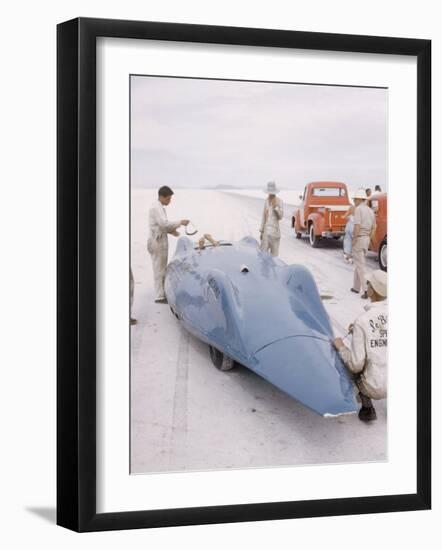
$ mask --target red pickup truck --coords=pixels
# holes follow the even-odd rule
[[[308,183],[305,187],[303,195],[300,195],[301,203],[295,210],[292,217],[292,225],[298,239],[304,234],[309,236],[311,246],[315,248],[319,246],[321,238],[333,238],[338,239],[344,235],[347,221],[345,217],[345,213],[350,206],[350,201],[346,184],[341,182],[324,182],[321,181]]]

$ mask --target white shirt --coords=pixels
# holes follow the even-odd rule
[[[366,311],[355,320],[353,327],[351,350],[345,346],[340,348],[339,353],[343,361],[351,372],[360,375],[359,385],[363,387],[363,393],[368,397],[379,399],[386,397],[387,393],[387,361],[388,339],[388,305],[386,300],[378,302],[372,302],[365,307]]]
[[[354,225],[360,225],[359,237],[370,236],[373,229],[376,228],[376,219],[373,210],[364,203],[362,203],[355,208],[354,217]]]

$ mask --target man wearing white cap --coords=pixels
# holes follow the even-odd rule
[[[354,382],[359,391],[359,397],[362,405],[359,414],[359,420],[368,421],[376,420],[376,413],[371,400],[385,398],[387,394],[387,363],[388,329],[387,279],[387,274],[380,270],[376,270],[367,277],[367,292],[371,302],[364,308],[365,312],[355,320],[353,324],[349,326],[349,331],[352,335],[351,349],[344,345],[342,338],[336,338],[333,343],[345,365],[354,376]]]
[[[273,256],[278,256],[280,240],[280,233],[279,222],[283,217],[283,202],[276,195],[279,191],[276,186],[275,182],[268,182],[267,187],[264,191],[268,196],[265,202],[260,229],[261,239],[261,250],[268,252]]]
[[[361,298],[367,298],[366,283],[366,278],[365,274],[366,270],[365,261],[371,239],[374,235],[376,228],[376,219],[373,210],[366,205],[367,194],[363,188],[357,190],[353,198],[355,203],[353,236],[352,245],[352,252],[355,270],[354,273],[353,285],[351,291],[357,293],[362,292]]]

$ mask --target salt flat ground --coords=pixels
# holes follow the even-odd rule
[[[387,460],[386,401],[376,402],[378,421],[365,425],[354,415],[324,419],[242,366],[229,372],[220,372],[212,365],[207,346],[185,332],[166,305],[154,304],[153,279],[150,257],[146,250],[148,208],[156,197],[156,190],[133,188],[131,198],[131,259],[135,282],[134,316],[139,323],[131,328],[131,469],[133,473],[171,471],[224,469]],[[287,263],[301,263],[311,271],[320,290],[332,295],[324,304],[330,316],[336,335],[343,336],[349,323],[362,312],[365,301],[350,291],[353,268],[342,260],[342,243],[327,240],[322,248],[313,249],[306,238],[297,241],[290,225],[292,207],[286,206],[281,232],[280,258]],[[237,240],[246,235],[257,237],[264,199],[232,193],[206,190],[177,190],[167,211],[169,220],[189,218],[201,233],[209,232],[217,239]],[[173,255],[177,239],[169,236],[169,259]],[[369,268],[376,269],[376,256],[370,255],[367,261]]]

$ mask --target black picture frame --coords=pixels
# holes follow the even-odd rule
[[[57,142],[57,286],[57,523],[76,532],[266,520],[430,509],[431,504],[431,147],[431,40],[331,34],[277,30],[80,18],[62,23],[57,27]],[[107,37],[285,48],[414,56],[417,60],[417,223],[419,229],[417,240],[417,449],[416,493],[367,497],[234,505],[108,513],[96,512],[96,268],[96,107],[96,41],[97,37]]]

